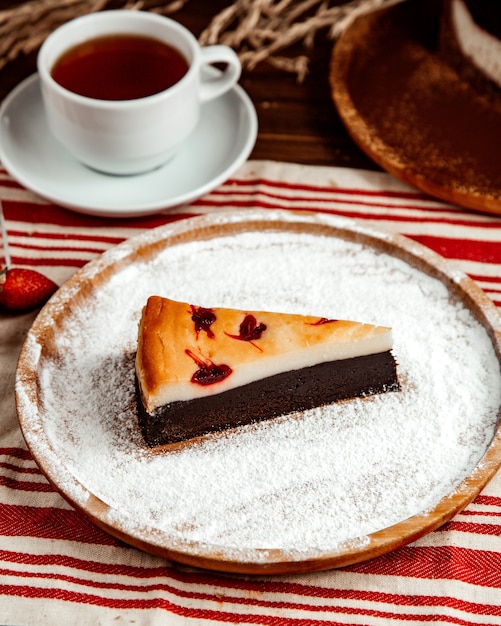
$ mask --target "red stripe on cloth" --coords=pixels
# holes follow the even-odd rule
[[[33,460],[33,459],[29,451],[21,448],[8,447],[0,448],[0,455],[4,455],[8,457],[12,457],[21,459],[26,460]]]
[[[333,186],[319,185],[311,185],[278,181],[266,178],[248,179],[235,179],[228,179],[223,186],[215,190],[217,192],[223,189],[241,186],[248,186],[258,188],[263,185],[273,188],[284,188],[292,190],[300,190],[315,193],[321,192],[329,194],[343,194],[356,196],[385,197],[411,199],[418,199],[436,204],[436,199],[421,193],[412,191],[374,190]],[[452,207],[452,210],[459,212],[458,207]]]
[[[501,525],[474,523],[464,522],[453,520],[443,525],[441,530],[446,531],[455,531],[480,535],[486,535],[501,536]]]
[[[501,587],[501,554],[490,551],[475,550],[453,546],[419,547],[407,546],[372,560],[349,567],[345,570],[359,573],[395,576],[410,578],[425,578],[463,581],[469,584],[496,588]]]
[[[18,183],[14,180],[9,178],[5,178],[0,181],[0,186],[5,188],[12,189],[20,189],[24,191],[24,188]],[[0,168],[1,172],[2,168]]]
[[[355,195],[364,195],[376,197],[381,196],[386,196],[394,198],[413,199],[419,200],[430,203],[437,204],[437,199],[417,191],[412,190],[404,191],[397,191],[388,189],[374,190],[326,185],[315,185],[295,182],[279,181],[273,179],[261,178],[247,179],[231,178],[226,180],[219,188],[210,193],[226,188],[245,187],[258,188],[264,185],[273,188],[285,188],[293,190],[300,190],[315,193],[321,192],[325,193]],[[3,172],[5,176],[0,182],[0,187],[2,186],[24,190],[26,189],[7,173],[5,169],[0,166],[0,172]],[[461,211],[458,207],[452,206],[450,210]]]
[[[29,224],[51,224],[68,227],[68,226],[89,227],[109,227],[113,222],[107,218],[89,216],[70,211],[52,204],[40,204],[23,201],[3,199],[3,203],[4,213],[6,221],[18,221],[25,222]]]
[[[97,590],[116,590],[133,592],[148,593],[155,591],[163,591],[179,597],[185,598],[210,600],[214,597],[210,593],[189,592],[177,589],[173,586],[166,583],[166,577],[164,577],[164,582],[158,582],[145,585],[141,584],[125,583],[120,583],[116,581],[116,577],[120,575],[116,570],[112,572],[113,576],[107,581],[89,579],[63,573],[43,572],[35,571],[31,572],[0,568],[0,576],[9,576],[19,578],[36,578],[40,579],[62,581],[76,585],[88,587],[93,587]],[[232,599],[232,601],[240,602],[240,598]],[[26,563],[25,559],[22,563]]]
[[[119,222],[114,218],[87,215],[70,211],[52,204],[38,204],[22,201],[3,199],[4,216],[6,220],[20,221],[32,224],[52,224],[66,227],[70,227],[121,228],[149,229],[186,217],[193,217],[195,213],[188,212],[174,215],[159,213],[149,216],[130,218],[121,218]]]
[[[447,206],[423,206],[423,204],[386,202],[383,200],[395,197],[388,194],[378,194],[378,202],[374,201],[368,192],[359,191],[360,196],[348,198],[334,192],[325,194],[314,188],[310,198],[269,192],[259,187],[254,193],[254,197],[247,201],[235,200],[235,195],[246,199],[250,194],[245,190],[235,190],[225,186],[215,190],[208,196],[193,202],[194,206],[206,205],[221,206],[226,206],[230,203],[239,206],[250,206],[255,203],[256,197],[269,199],[269,208],[279,208],[286,204],[296,207],[298,203],[310,203],[323,204],[319,208],[308,205],[307,210],[314,210],[334,212],[352,217],[360,217],[364,216],[377,219],[373,213],[350,212],[346,211],[334,211],[335,205],[354,205],[362,207],[383,208],[388,210],[387,214],[379,219],[398,221],[436,223],[441,223],[491,229],[501,229],[501,223],[497,220],[484,215],[472,214],[471,215],[456,211]],[[394,213],[394,209],[405,210],[416,215],[399,216]],[[430,212],[438,212],[433,217]],[[323,205],[332,204],[330,208]],[[428,214],[424,219],[423,212]]]
[[[501,507],[501,497],[482,495],[478,495],[473,502],[476,504],[481,504],[488,505],[497,506]]]
[[[232,198],[228,201],[216,201],[211,198],[204,198],[194,202],[193,206],[215,208],[225,208],[229,206],[240,209],[251,209],[258,208],[266,210],[290,209],[318,213],[323,213],[355,219],[369,219],[375,222],[382,221],[402,224],[411,223],[441,224],[446,223],[453,225],[462,225],[461,221],[454,219],[447,220],[442,217],[434,218],[424,217],[419,213],[422,209],[416,208],[418,213],[415,217],[398,215],[391,213],[392,207],[384,203],[380,205],[369,204],[364,206],[372,207],[379,206],[388,210],[384,213],[376,213],[369,211],[351,211],[344,208],[337,209],[333,207],[320,206],[320,202],[317,198],[307,199],[290,199],[286,206],[259,198],[254,198],[250,200],[236,200]],[[469,227],[483,227],[484,223],[476,225],[469,222],[463,223]],[[501,223],[495,222],[492,227],[501,229]],[[351,203],[359,206],[365,205],[358,201]],[[349,202],[340,200],[338,203],[349,204]],[[406,228],[401,228],[403,234]]]
[[[171,577],[179,579],[176,575],[176,571],[167,565],[160,567],[141,567],[128,565],[124,562],[114,563],[108,563],[82,559],[70,556],[66,554],[56,554],[50,553],[34,554],[0,550],[0,561],[7,563],[16,563],[47,567],[52,566],[62,567],[75,569],[97,574],[107,574],[124,576],[142,579],[154,577]],[[197,582],[197,578],[194,570],[191,582]],[[214,578],[212,578],[208,584],[214,585]]]
[[[487,241],[456,239],[426,235],[415,235],[411,234],[406,236],[432,249],[447,258],[459,259],[465,261],[475,261],[483,263],[501,263],[501,244],[497,241]]]
[[[43,588],[31,586],[0,585],[0,594],[13,595],[20,597],[39,598],[56,598],[60,600],[117,609],[132,609],[145,610],[154,608],[162,609],[183,617],[211,621],[242,624],[259,624],[265,626],[325,626],[325,620],[300,617],[281,617],[269,615],[231,612],[222,610],[198,609],[190,607],[180,606],[162,597],[150,598],[112,598],[55,588]],[[440,613],[427,614],[397,613],[358,608],[331,606],[326,607],[318,606],[307,606],[308,612],[315,612],[322,613],[367,616],[387,620],[404,620],[409,622],[414,621],[418,624],[438,621],[442,616],[446,617],[448,623],[458,626],[472,626],[472,621]],[[328,624],[332,626],[350,626],[345,620],[341,622],[330,619]],[[292,608],[298,611],[304,610],[303,604],[296,604]],[[274,608],[291,610],[289,606],[283,607],[281,603],[277,603]],[[476,626],[488,626],[487,622],[474,621]],[[224,606],[226,598],[218,598],[218,602]],[[253,601],[249,598],[245,603],[252,607]]]
[[[164,572],[161,582],[153,582],[148,585],[116,582],[116,577],[122,575],[120,571],[113,570],[114,577],[111,582],[80,577],[64,573],[19,571],[0,567],[0,576],[9,576],[15,578],[37,578],[46,580],[59,581],[93,588],[97,590],[115,590],[146,594],[158,591],[167,593],[178,598],[207,601],[214,601],[214,593],[181,589],[167,582],[169,578],[174,579],[169,572]],[[468,613],[501,616],[500,606],[473,603],[450,597],[388,594],[377,592],[352,592],[348,590],[331,590],[330,595],[314,594],[315,599],[324,598],[334,600],[355,600],[365,602],[391,604],[399,606],[424,606],[437,609],[451,609]],[[334,610],[331,604],[314,604],[283,599],[279,601],[267,600],[255,595],[251,598],[244,596],[235,596],[224,592],[224,600],[226,604],[308,612],[330,612]],[[339,612],[354,612],[351,608],[339,608]],[[301,595],[287,590],[283,596]],[[269,593],[269,590],[261,589],[260,594]],[[371,610],[366,613],[381,613],[381,611]],[[23,564],[28,562],[23,558]]]
[[[34,251],[43,251],[41,252],[49,251],[52,253],[64,253],[66,252],[83,254],[83,253],[96,255],[101,253],[110,247],[109,245],[102,246],[101,248],[80,246],[60,245],[41,245],[18,243],[15,244],[15,249],[19,250]],[[119,241],[115,243],[120,243]]]
[[[299,605],[291,596],[310,597],[329,600],[350,600],[391,604],[402,606],[423,606],[441,608],[452,608],[466,612],[501,616],[501,606],[474,603],[447,596],[430,596],[329,588],[324,587],[270,580],[242,580],[238,578],[230,579],[200,571],[185,572],[165,567],[144,568],[134,567],[123,564],[110,564],[91,561],[84,561],[63,555],[46,554],[38,555],[13,553],[0,550],[0,560],[42,566],[56,565],[61,567],[77,569],[98,574],[110,574],[141,579],[157,577],[163,581],[146,586],[130,584],[89,583],[88,579],[80,580],[81,584],[90,584],[102,588],[116,588],[141,591],[163,590],[184,598],[211,600],[214,593],[179,589],[164,582],[168,578],[199,587],[205,585],[209,587],[220,586],[230,589],[250,590],[255,592],[251,599],[224,594],[225,601],[234,603],[257,605],[270,608],[275,607],[313,611],[318,610],[331,610],[331,606],[306,603],[303,599]],[[258,594],[280,594],[284,599],[279,602],[261,599]],[[59,575],[47,573],[47,578],[58,578]],[[77,577],[72,578],[78,582]]]
[[[250,200],[236,200],[232,198],[228,201],[217,201],[207,198],[194,202],[194,206],[199,207],[219,209],[231,206],[232,208],[253,210],[257,208],[267,210],[278,210],[276,209],[303,211],[317,213],[326,213],[334,215],[341,215],[345,217],[355,217],[359,218],[368,217],[377,221],[378,216],[370,213],[364,214],[359,212],[337,211],[332,208],[319,207],[316,199],[302,199],[299,201],[296,199],[291,200],[287,206],[262,199],[254,197]],[[387,220],[388,216],[379,216],[379,219],[383,219]]]
[[[40,475],[40,471],[36,468],[32,467],[22,467],[9,463],[4,462],[0,462],[0,468],[15,471],[21,473],[32,474],[36,474]]]
[[[501,283],[501,276],[482,275],[470,273],[470,277],[475,280],[479,281],[483,281],[495,283]]]
[[[12,236],[26,237],[28,236],[33,239],[55,240],[88,241],[98,242],[102,243],[117,244],[124,240],[124,237],[116,236],[106,236],[98,234],[98,232],[94,232],[90,235],[64,232],[59,232],[55,233],[49,232],[39,232],[27,233],[26,231],[10,230],[7,233]]]
[[[11,255],[11,261],[12,265],[30,267],[48,266],[53,267],[73,267],[78,268],[82,267],[89,262],[90,258],[64,258],[50,257],[42,258],[29,258],[16,255]]]
[[[501,511],[481,511],[465,509],[461,513],[462,516],[482,516],[501,517]],[[499,533],[501,536],[501,528],[500,526]]]
[[[226,578],[215,573],[208,573],[201,570],[184,571],[166,567],[143,568],[124,564],[105,563],[93,561],[86,561],[61,554],[25,554],[0,550],[0,560],[13,563],[21,563],[38,567],[56,566],[84,571],[93,574],[110,574],[141,580],[155,578],[165,579],[169,578],[186,584],[197,585],[197,588],[219,586],[227,589],[250,590],[258,594],[279,594],[283,596],[297,596],[328,600],[339,599],[360,600],[407,605],[449,605],[449,599],[436,596],[411,595],[346,589],[339,589],[270,580],[230,578]],[[175,589],[171,591],[184,597],[191,597],[193,592]],[[154,587],[170,589],[165,583]],[[240,601],[238,596],[231,596],[235,602]],[[196,593],[211,598],[211,594]],[[292,606],[292,602],[287,602],[287,606]],[[465,603],[471,608],[472,603]],[[256,594],[254,600],[259,601]],[[231,597],[225,594],[226,599]]]
[[[225,188],[212,193],[209,197],[194,202],[194,207],[203,204],[210,204],[216,206],[227,206],[229,197],[231,205],[244,206],[254,204],[258,198],[264,204],[266,198],[269,208],[279,208],[289,204],[294,208],[303,203],[309,204],[303,207],[313,211],[317,209],[310,204],[321,205],[318,210],[328,210],[326,204],[335,206],[340,205],[354,205],[362,207],[383,208],[390,210],[395,209],[404,209],[408,211],[423,211],[423,207],[410,204],[394,203],[390,204],[381,200],[377,202],[371,199],[365,199],[360,196],[355,198],[345,197],[327,196],[316,193],[309,197],[272,194],[261,189],[257,191],[251,200],[236,200],[235,196],[245,198],[249,196],[247,192],[236,193],[230,189]],[[386,219],[407,219],[413,222],[419,218],[393,216],[387,214]],[[445,221],[440,218],[432,221]],[[355,215],[361,215],[358,211]]]
[[[50,507],[36,507],[0,504],[0,535],[11,536],[22,536],[49,539],[76,541],[83,543],[106,545],[124,545],[100,529],[75,510],[61,509]]]
[[[54,492],[54,489],[46,482],[37,482],[23,481],[15,479],[11,477],[4,476],[0,476],[0,485],[9,489],[21,491],[40,492]],[[2,509],[3,505],[0,504],[0,512]]]

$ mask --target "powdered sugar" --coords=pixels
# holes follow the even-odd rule
[[[67,315],[65,325],[57,340],[57,358],[43,357],[38,367],[43,407],[24,406],[35,422],[41,421],[48,443],[64,470],[56,479],[61,489],[83,506],[80,484],[111,507],[107,521],[133,534],[147,530],[178,549],[196,552],[203,545],[229,555],[275,549],[303,553],[331,551],[434,506],[472,472],[493,436],[501,397],[499,364],[486,331],[461,302],[455,301],[444,284],[393,256],[352,241],[303,233],[282,232],[278,229],[173,245],[149,261],[129,265],[112,275],[101,287]],[[139,315],[146,298],[153,293],[202,305],[274,310],[350,319],[392,326],[402,391],[342,403],[240,429],[172,453],[154,454],[146,448],[138,431],[134,397],[134,356]],[[41,448],[39,433],[27,433],[36,447]]]

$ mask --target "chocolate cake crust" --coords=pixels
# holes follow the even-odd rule
[[[395,361],[390,351],[381,353],[324,363],[275,375],[222,393],[192,400],[168,403],[153,414],[148,413],[143,406],[136,379],[136,390],[139,424],[146,443],[151,447],[176,443],[215,432],[270,419],[293,412],[302,411],[341,400],[399,390]]]

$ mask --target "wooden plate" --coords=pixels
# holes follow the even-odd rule
[[[16,384],[16,402],[20,425],[31,453],[48,480],[73,505],[103,529],[133,546],[181,563],[221,571],[248,574],[271,574],[313,571],[343,566],[369,559],[409,543],[445,523],[476,496],[501,465],[501,434],[498,421],[501,392],[500,369],[501,326],[497,309],[476,284],[431,251],[407,239],[331,216],[251,210],[182,220],[116,246],[75,274],[41,311],[27,337],[19,361]],[[133,386],[133,356],[140,308],[152,292],[198,302],[250,306],[299,310],[334,302],[337,311],[392,322],[402,391],[252,426],[167,455],[156,454],[145,447],[138,433]],[[470,356],[455,374],[461,355],[454,355],[454,368],[429,373],[435,332],[445,346],[459,347],[472,326],[476,335],[468,344]],[[482,418],[475,402],[466,418],[469,425],[454,438],[457,419],[452,398],[476,375],[481,377],[475,389],[489,403]],[[332,514],[322,508],[339,483],[363,470],[352,489],[375,487],[367,498],[344,493],[355,517],[369,520],[352,525],[346,511]],[[453,390],[445,400],[443,419],[430,418],[428,406],[435,374]],[[456,315],[457,310],[462,326],[456,342],[449,340],[455,324],[449,318],[435,328],[433,315]],[[412,495],[415,486],[435,461],[440,464],[429,479],[438,490],[430,496],[426,476],[422,491]],[[292,480],[281,490],[253,498],[254,490],[267,489],[268,480]],[[220,539],[210,538],[215,517],[231,518]],[[490,367],[482,363],[481,373],[470,371],[480,349],[488,351]],[[446,449],[467,459],[457,467],[443,467]],[[305,538],[325,512],[328,517],[316,528],[323,538],[310,546]],[[268,506],[274,515],[268,531],[261,515]],[[231,536],[237,524],[246,539],[232,544]],[[400,445],[409,446],[412,457],[397,458]],[[430,376],[422,389],[413,368]],[[358,461],[345,457],[348,437]],[[387,512],[389,521],[372,522],[378,511]],[[328,456],[341,465],[331,477]],[[181,510],[193,504],[197,513],[182,517]],[[247,467],[241,483],[235,482],[242,463]],[[393,487],[408,472],[410,484]],[[271,461],[264,460],[269,446]],[[407,298],[417,298],[415,308]]]
[[[499,148],[501,136],[501,98],[486,97],[464,81],[443,61],[438,50],[438,15],[429,12],[430,3],[409,0],[394,7],[358,18],[336,43],[332,54],[330,76],[332,96],[340,116],[355,142],[380,166],[402,180],[435,197],[468,208],[497,214],[501,214],[501,169],[499,165]]]

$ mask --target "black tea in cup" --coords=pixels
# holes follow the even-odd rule
[[[123,34],[114,34],[91,39],[78,44],[65,52],[55,63],[51,71],[52,78],[63,87],[72,92],[87,97],[102,100],[129,100],[142,98],[162,92],[177,83],[188,72],[188,63],[181,53],[173,47],[157,39],[147,36]]]

